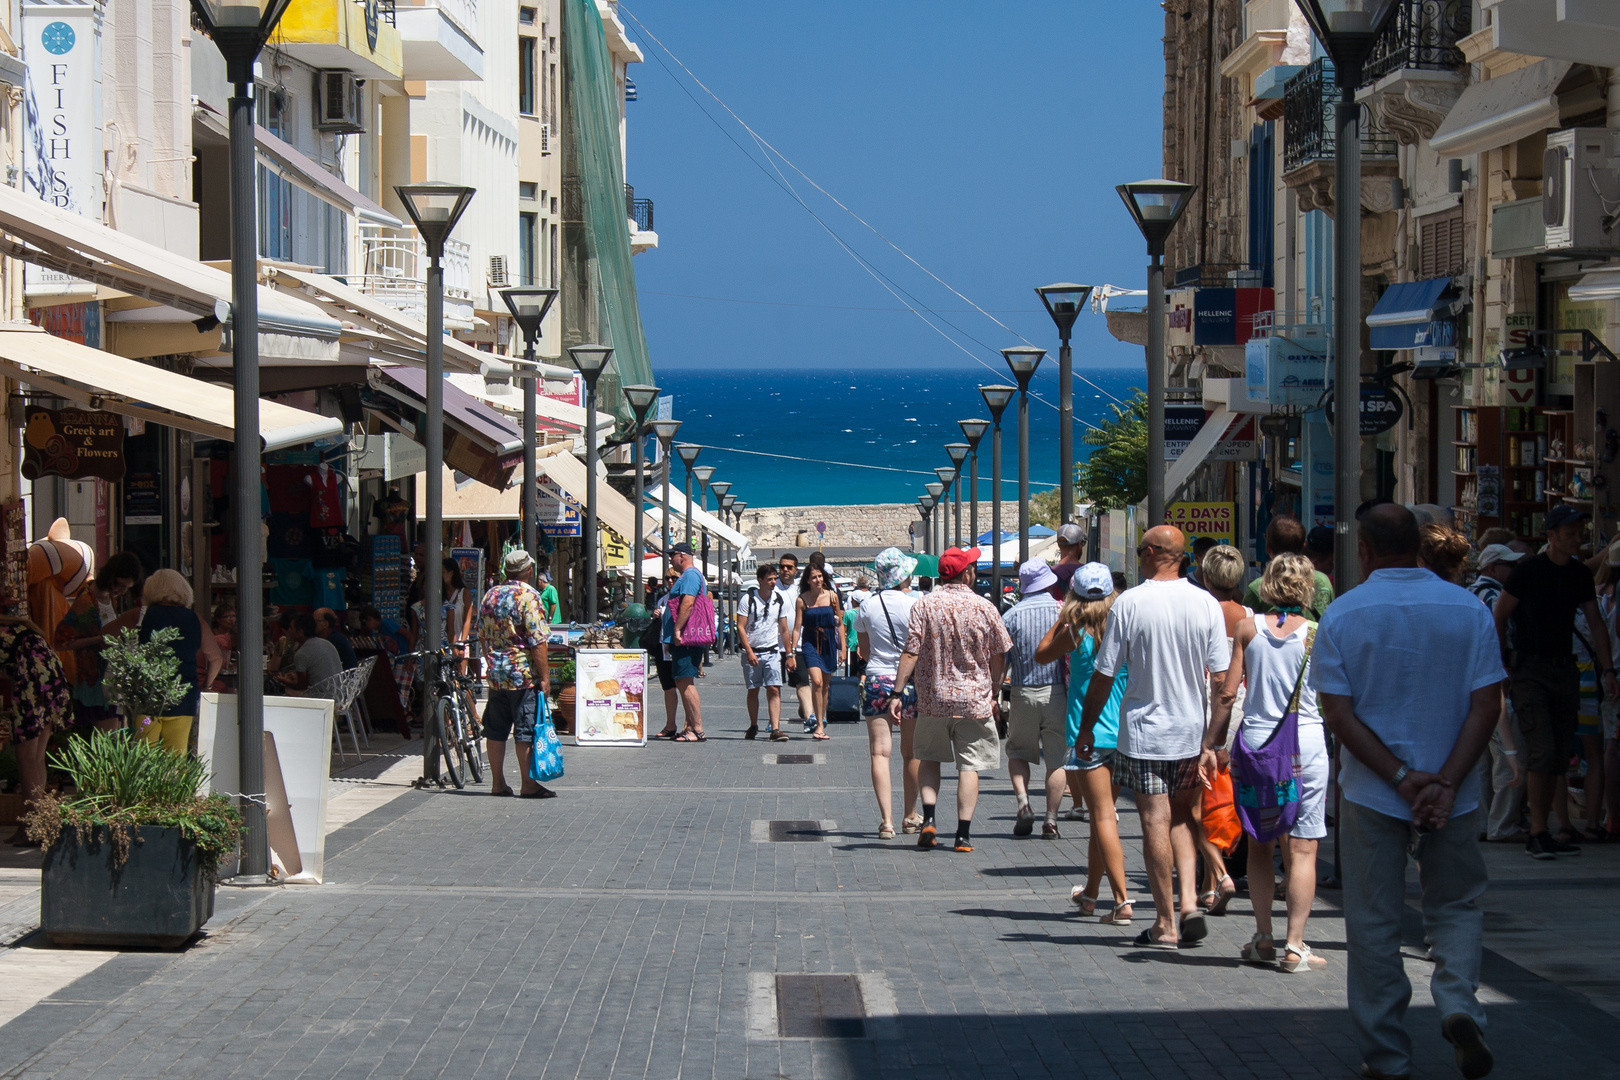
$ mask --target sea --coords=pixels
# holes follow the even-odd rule
[[[673,369],[658,371],[658,384],[672,400],[672,417],[683,422],[676,440],[705,446],[697,463],[715,466],[715,478],[732,482],[731,493],[751,507],[858,505],[914,501],[935,478],[933,468],[951,464],[943,444],[962,439],[957,419],[990,418],[977,386],[1010,380],[974,366],[948,369],[835,369],[766,371]],[[1060,479],[1056,370],[1034,383],[1030,403],[1031,488],[1034,493],[1054,487]],[[1111,415],[1107,407],[1145,384],[1145,373],[1140,369],[1084,369],[1075,387],[1076,455],[1082,459],[1090,450],[1082,444],[1083,423]],[[1003,499],[1017,498],[1017,399],[1003,415]],[[981,499],[990,500],[990,434],[980,446]],[[677,460],[671,482],[684,485],[684,469]]]

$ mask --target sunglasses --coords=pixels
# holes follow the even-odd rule
[[[1162,546],[1149,543],[1145,543],[1136,548],[1136,554],[1140,557],[1149,551],[1169,552],[1170,549]]]

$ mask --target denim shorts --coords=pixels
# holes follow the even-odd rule
[[[671,647],[673,661],[674,675],[677,680],[698,678],[707,650],[707,646],[682,646],[676,645]]]
[[[535,739],[537,717],[538,691],[533,687],[520,689],[490,689],[482,715],[483,736],[489,740],[503,744],[512,736],[520,744],[532,744]]]
[[[1114,747],[1093,747],[1090,759],[1084,759],[1079,756],[1075,747],[1070,745],[1067,758],[1063,766],[1066,771],[1089,771],[1099,768],[1112,766],[1115,751]]]

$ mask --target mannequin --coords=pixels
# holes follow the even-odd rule
[[[70,608],[78,593],[94,573],[94,553],[90,546],[72,538],[70,525],[65,518],[58,518],[51,525],[45,538],[34,542],[28,549],[28,595],[30,620],[50,639]],[[71,652],[64,651],[58,654],[70,684],[74,677],[74,658]]]

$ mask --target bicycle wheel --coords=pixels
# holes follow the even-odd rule
[[[483,783],[483,769],[479,753],[479,741],[473,727],[472,719],[464,704],[458,696],[455,709],[457,730],[459,737],[458,743],[464,760],[466,770],[473,784]]]
[[[438,700],[435,737],[438,745],[438,751],[442,757],[442,767],[453,785],[459,790],[465,787],[464,771],[457,763],[461,748],[457,733],[454,728],[453,706],[450,699],[442,697]]]

